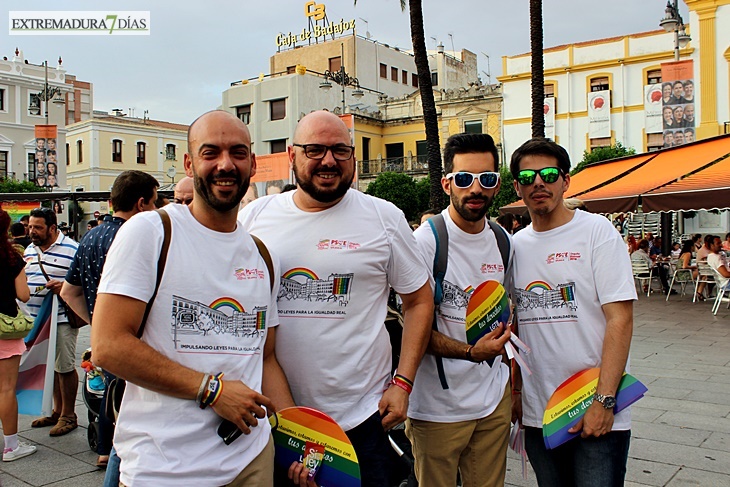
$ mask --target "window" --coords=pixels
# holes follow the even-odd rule
[[[482,121],[464,121],[464,132],[469,133],[475,134],[479,134],[483,133],[482,130]]]
[[[419,85],[419,79],[417,74],[413,73],[411,76],[411,83],[413,87],[417,88]]]
[[[112,162],[117,162],[122,163],[122,141],[117,139],[112,140]]]
[[[83,162],[83,144],[81,140],[77,140],[77,163],[80,164]]]
[[[286,99],[280,99],[278,100],[274,100],[270,101],[270,120],[274,121],[275,120],[283,120],[286,116]]]
[[[66,165],[69,166],[70,164],[70,146],[67,142],[66,145],[66,152],[65,156],[66,160]]]
[[[382,169],[387,172],[403,172],[404,143],[393,143],[391,144],[386,144],[386,156],[385,167]]]
[[[40,97],[39,97],[37,93],[29,93],[28,110],[28,114],[32,116],[42,116],[43,112],[42,109],[42,101]]]
[[[296,72],[296,66],[288,66],[286,69],[287,74],[295,74]]]
[[[544,87],[544,95],[546,98],[549,97],[555,98],[555,85],[553,84],[545,84]]]
[[[594,78],[590,80],[591,86],[591,90],[592,92],[609,90],[610,89],[608,77],[601,77],[599,78]]]
[[[248,125],[250,123],[251,109],[251,104],[236,107],[236,114],[239,119],[244,123]]]
[[[8,176],[8,152],[4,151],[0,151],[0,177],[5,178],[9,177]]]
[[[590,139],[590,147],[591,151],[596,148],[603,147],[607,147],[611,146],[611,140],[610,136],[605,138],[594,138]]]
[[[279,140],[274,140],[270,141],[270,153],[272,154],[286,152],[287,146],[286,141],[287,143],[287,139],[277,139]]]
[[[427,144],[427,140],[416,141],[416,164],[412,165],[414,169],[425,169],[428,157]]]
[[[0,111],[5,111],[5,89],[1,88],[0,89]]]
[[[662,133],[658,133],[654,134],[647,134],[647,151],[649,152],[656,151],[664,147],[664,138]]]
[[[648,85],[661,83],[662,82],[662,78],[661,69],[657,69],[655,70],[651,70],[647,72],[647,83]]]
[[[406,70],[402,70],[401,76],[402,84],[407,85],[408,83],[408,73]]]
[[[146,143],[144,142],[137,142],[137,164],[146,164]]]
[[[27,181],[35,181],[36,177],[36,172],[35,153],[27,153]]]
[[[435,72],[431,73],[431,78],[432,86],[438,86],[438,72]]]
[[[387,65],[382,63],[380,63],[380,77],[386,79],[387,79]]]
[[[330,72],[335,72],[340,71],[342,63],[342,59],[339,55],[338,57],[329,58],[329,68]]]
[[[176,160],[176,145],[174,144],[168,144],[166,145],[165,158],[167,160]]]
[[[396,67],[391,67],[391,80],[397,82],[398,82],[398,68]]]
[[[371,139],[368,137],[362,137],[362,157],[363,161],[367,161],[370,160],[370,145]]]

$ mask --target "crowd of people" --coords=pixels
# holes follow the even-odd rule
[[[107,469],[105,485],[297,485],[316,486],[316,479],[300,461],[276,470],[269,414],[294,405],[315,408],[332,417],[344,430],[356,451],[363,486],[390,486],[393,464],[387,431],[404,422],[413,449],[415,476],[422,487],[456,485],[458,475],[464,486],[503,486],[511,422],[524,426],[525,449],[541,485],[623,485],[631,429],[630,407],[615,414],[616,393],[627,363],[633,327],[633,302],[637,297],[625,241],[609,219],[567,206],[563,198],[570,185],[570,160],[564,148],[548,139],[531,139],[515,151],[509,164],[515,188],[528,210],[518,218],[504,215],[496,226],[486,217],[500,186],[498,151],[489,134],[455,134],[445,142],[442,186],[450,205],[426,213],[415,232],[395,205],[351,189],[356,169],[350,132],[338,116],[321,110],[300,119],[287,154],[297,185],[243,203],[257,169],[248,126],[229,113],[212,110],[190,124],[184,166],[187,178],[177,184],[173,203],[158,209],[157,181],[140,171],[122,172],[112,187],[113,214],[89,230],[78,244],[58,230],[55,212],[40,207],[29,214],[27,238],[13,229],[13,239],[0,245],[0,312],[15,316],[16,300],[25,301],[31,314],[37,313],[47,293],[57,293],[66,305],[59,307],[53,414],[34,420],[32,427],[48,427],[50,436],[66,435],[76,428],[76,338],[79,330],[68,323],[70,310],[91,325],[92,358],[108,380],[117,377],[128,382],[117,417],[102,418],[97,464]],[[543,417],[548,399],[561,383],[581,370],[601,368],[595,393],[581,420],[569,430],[578,437],[550,451],[543,442]],[[488,279],[504,284],[516,309],[514,323],[500,323],[474,343],[467,342],[465,325],[470,292]],[[14,388],[22,342],[0,339],[0,417],[5,435],[4,460],[12,461],[35,452],[35,447],[18,441]],[[391,288],[401,297],[403,318],[400,350],[393,350],[384,324]],[[507,359],[505,348],[515,333],[533,350],[524,358],[531,375]],[[243,434],[228,445],[215,433],[226,420]],[[643,239],[635,249],[651,261],[651,244]],[[445,252],[443,273],[433,275],[440,252]],[[720,250],[720,240],[710,241],[708,261]],[[0,231],[9,232],[11,222],[0,213]],[[683,263],[691,250],[686,244],[678,255]]]

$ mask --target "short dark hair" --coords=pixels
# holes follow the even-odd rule
[[[694,84],[692,80],[687,80],[683,82],[683,86],[693,85],[691,86],[695,85]]]
[[[499,171],[499,159],[498,152],[493,139],[489,134],[480,134],[460,133],[449,137],[444,147],[444,169],[447,174],[453,172],[453,160],[455,155],[469,153],[491,153],[494,159],[494,170]]]
[[[644,249],[644,250],[649,248],[649,241],[646,239],[641,239],[638,244],[638,248],[640,249]]]
[[[549,139],[545,138],[533,138],[521,145],[512,155],[510,166],[510,172],[516,180],[520,169],[519,165],[524,157],[532,155],[540,155],[555,158],[559,167],[564,176],[569,173],[571,165],[569,156],[566,150],[561,146]]]
[[[298,187],[294,184],[289,183],[289,184],[284,185],[284,186],[282,189],[282,193],[294,190],[298,189],[296,188]]]
[[[704,244],[709,248],[710,245],[714,243],[715,238],[720,238],[720,237],[716,235],[709,234],[704,237]]]
[[[29,215],[23,215],[19,220],[19,222],[24,222],[22,221],[28,222],[29,220]]]
[[[88,222],[88,226],[91,226],[89,227],[94,228],[98,226],[98,221],[93,219]]]
[[[678,84],[682,86],[684,86],[683,82],[679,80],[678,80],[674,82],[673,82],[672,86],[674,87],[675,86]]]
[[[45,225],[49,228],[53,225],[57,225],[57,218],[55,213],[52,208],[39,207],[34,209],[30,211],[30,217],[41,218],[45,220]]]
[[[424,211],[419,214],[419,219],[423,217],[425,215],[431,214],[433,215],[437,215],[441,213],[441,211],[437,209],[433,208],[430,208]]]
[[[158,181],[151,175],[137,170],[123,171],[115,180],[111,192],[111,200],[114,211],[121,211],[123,212],[132,211],[140,197],[144,199],[145,202],[149,202],[154,195],[154,191],[159,185]]]
[[[10,232],[13,237],[21,237],[25,236],[25,228],[23,224],[19,222],[15,222],[17,223],[13,223],[10,227]]]

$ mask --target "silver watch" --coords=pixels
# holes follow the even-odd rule
[[[594,401],[601,403],[605,409],[613,409],[616,405],[616,400],[615,396],[607,395],[603,395],[596,393],[593,395]]]

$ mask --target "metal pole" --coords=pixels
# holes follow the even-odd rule
[[[341,82],[340,80],[342,91],[342,115],[344,115],[346,107],[345,92],[345,78],[344,55],[344,44],[341,44],[341,68],[340,66]]]
[[[43,93],[43,98],[45,106],[45,119],[46,125],[49,125],[48,101],[48,60],[44,61],[45,71],[45,83]]]

